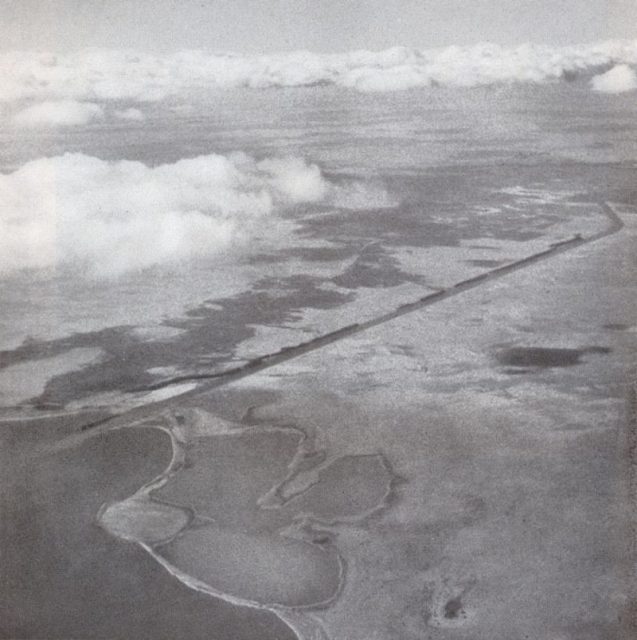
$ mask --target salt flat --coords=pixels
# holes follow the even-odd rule
[[[68,613],[47,613],[48,629],[125,637],[134,619],[146,626],[153,610],[128,598],[120,603],[119,628],[83,618],[92,588],[106,598],[98,574],[81,571],[126,551],[127,562],[107,575],[111,590],[118,581],[154,590],[166,580],[173,590],[184,584],[172,621],[199,603],[204,592],[212,603],[264,616],[259,637],[276,637],[278,618],[304,638],[493,638],[554,637],[578,639],[629,638],[634,627],[633,520],[632,503],[634,423],[631,411],[637,334],[633,278],[637,214],[630,206],[616,206],[625,226],[614,234],[543,261],[208,392],[173,399],[140,418],[145,427],[127,427],[123,416],[115,432],[105,424],[54,454],[56,440],[63,441],[73,428],[48,427],[49,449],[29,430],[3,423],[3,435],[23,444],[24,456],[9,456],[2,468],[25,498],[21,509],[7,511],[11,532],[53,488],[49,468],[65,483],[65,508],[49,496],[37,538],[28,533],[11,551],[10,584],[25,580],[34,557],[49,558],[52,544],[59,559],[49,575],[62,595],[72,586],[85,594],[74,600],[78,627]],[[69,525],[78,535],[99,523],[98,507],[127,500],[146,486],[147,506],[130,508],[126,518],[117,518],[119,531],[94,530],[102,542],[68,546]],[[69,482],[85,483],[94,477],[95,491],[69,501]],[[157,516],[162,504],[168,509],[192,509],[193,516],[179,520]],[[169,431],[183,453],[171,460],[159,427]],[[145,472],[131,456],[140,446],[153,468]],[[204,622],[191,619],[190,638],[206,632]],[[326,552],[345,568],[336,582]],[[156,558],[135,555],[135,536]],[[106,475],[124,483],[116,493],[106,490]],[[249,580],[250,554],[263,565]],[[120,540],[127,525],[135,534]],[[228,629],[239,622],[229,612]],[[38,473],[27,462],[35,454]],[[6,633],[22,627],[14,620]],[[279,568],[267,579],[269,566]]]

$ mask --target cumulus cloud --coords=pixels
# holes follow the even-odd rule
[[[264,160],[257,164],[258,169],[266,174],[274,187],[292,203],[311,202],[316,202],[324,198],[327,194],[329,185],[324,179],[318,166],[314,165],[307,165],[304,160],[297,158],[273,158]]]
[[[94,103],[69,100],[61,101],[46,101],[32,105],[17,112],[13,118],[14,124],[24,127],[74,126],[85,125],[92,121],[101,119],[105,116],[102,107]]]
[[[377,52],[357,51],[334,54],[316,54],[305,51],[255,56],[184,51],[162,56],[126,51],[88,51],[56,56],[42,53],[8,52],[0,54],[0,101],[36,100],[121,101],[144,103],[176,96],[199,96],[212,90],[241,87],[259,88],[272,87],[294,87],[329,84],[365,91],[392,91],[435,84],[450,86],[473,86],[498,83],[551,81],[579,73],[594,73],[603,67],[637,63],[637,41],[610,41],[597,44],[556,48],[538,45],[524,45],[512,49],[486,43],[465,48],[454,46],[438,50],[422,50],[399,47]]]
[[[637,89],[637,73],[629,66],[625,64],[615,66],[605,73],[593,77],[591,81],[591,85],[594,90],[599,92],[617,94]]]
[[[299,158],[268,158],[258,161],[245,154],[207,155],[153,167],[134,161],[109,161],[77,153],[31,161],[12,173],[0,174],[0,276],[22,269],[42,269],[72,266],[77,272],[93,277],[110,277],[160,264],[212,256],[231,247],[249,242],[254,233],[277,229],[271,217],[286,207],[304,203],[355,209],[396,204],[381,186],[353,180],[335,183],[326,179],[318,166]]]
[[[113,114],[117,120],[133,121],[144,121],[145,117],[144,113],[140,110],[136,108],[129,108],[127,109],[119,110],[115,110]]]
[[[259,162],[244,154],[203,156],[154,167],[131,161],[110,162],[80,154],[65,155],[31,161],[12,173],[0,175],[0,273],[5,274],[24,268],[45,268],[69,265],[88,275],[109,277],[163,263],[212,255],[234,243],[249,240],[252,228],[282,207],[303,202],[317,202],[329,196],[333,187],[322,175],[318,167],[299,159],[267,159]]]

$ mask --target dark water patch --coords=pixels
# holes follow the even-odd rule
[[[286,510],[291,510],[306,514],[322,522],[335,522],[363,516],[384,504],[391,491],[394,477],[382,455],[360,455],[358,456],[344,456],[336,460],[319,472],[318,481],[300,494],[292,498],[285,504]]]
[[[486,165],[464,163],[460,166],[426,167],[411,175],[402,173],[383,173],[383,181],[389,193],[399,196],[400,204],[390,209],[370,207],[364,210],[340,209],[300,221],[300,235],[337,243],[360,243],[375,241],[386,247],[407,247],[458,246],[460,242],[482,237],[521,241],[545,236],[552,226],[576,215],[578,210],[564,206],[570,199],[570,193],[579,193],[580,202],[591,203],[610,198],[603,194],[589,192],[589,185],[606,184],[609,193],[624,193],[633,186],[634,177],[627,167],[593,165],[552,159],[549,155],[529,154],[525,158],[509,159],[494,169],[495,160],[489,160]],[[564,194],[564,200],[544,199],[544,192]],[[522,185],[531,186],[530,191],[512,192],[507,190]],[[485,149],[476,149],[483,156]]]
[[[115,326],[96,332],[78,333],[68,337],[48,341],[28,338],[16,349],[0,351],[0,369],[27,361],[57,356],[74,348],[93,347],[103,342],[107,344],[110,340],[119,341],[131,328],[123,326]]]
[[[164,470],[170,460],[171,449],[168,437],[161,431],[149,429],[125,429],[96,436],[73,449],[29,459],[34,438],[40,447],[58,438],[45,421],[40,421],[25,432],[23,425],[0,428],[2,458],[0,493],[2,518],[0,540],[4,551],[0,575],[0,602],[1,638],[69,638],[173,640],[177,638],[210,639],[295,640],[295,634],[273,614],[234,605],[189,589],[169,574],[139,546],[117,540],[96,524],[96,515],[102,504],[123,499]]]
[[[257,428],[193,439],[184,446],[186,464],[165,485],[153,492],[153,497],[169,503],[186,505],[199,515],[211,519],[221,527],[232,528],[249,533],[273,533],[288,525],[302,513],[314,520],[332,522],[359,518],[384,505],[396,478],[382,455],[349,455],[338,458],[316,471],[325,460],[325,451],[306,449],[305,434],[294,428]]]
[[[333,545],[318,545],[287,537],[250,533],[235,529],[225,529],[214,524],[209,524],[200,528],[191,528],[171,542],[156,549],[157,553],[184,572],[203,582],[216,591],[249,601],[266,604],[296,607],[318,605],[329,602],[338,592],[341,584],[342,570],[340,559]]]
[[[289,523],[289,517],[276,509],[261,509],[258,504],[260,499],[270,488],[283,481],[289,472],[288,466],[293,459],[304,436],[302,432],[292,429],[253,429],[230,435],[222,435],[196,439],[186,446],[186,467],[177,474],[163,487],[154,493],[157,498],[175,504],[187,505],[199,515],[213,519],[219,526],[257,533],[273,532]]]
[[[152,384],[157,379],[147,371],[156,367],[172,367],[196,372],[198,368],[212,369],[229,361],[235,349],[241,342],[254,336],[256,332],[255,325],[279,325],[300,320],[306,308],[330,309],[336,308],[353,299],[355,293],[345,293],[321,288],[322,279],[299,275],[284,278],[263,278],[250,290],[233,297],[208,302],[188,311],[183,318],[164,321],[164,326],[180,329],[181,333],[167,340],[146,340],[137,336],[131,327],[125,326],[78,334],[62,339],[47,341],[32,340],[13,350],[0,353],[0,361],[3,366],[33,359],[57,355],[75,347],[99,347],[104,353],[99,361],[82,369],[52,378],[41,396],[35,400],[36,404],[53,404],[63,405],[71,400],[102,392],[131,390]]]
[[[193,523],[167,542],[155,545],[155,552],[180,570],[206,584],[209,588],[245,600],[290,606],[307,606],[325,603],[337,595],[342,585],[343,565],[334,537],[320,529],[320,522],[358,521],[386,505],[395,478],[382,455],[350,455],[339,458],[323,467],[326,452],[311,449],[302,431],[295,428],[239,427],[234,430],[189,439],[179,448],[185,455],[184,462],[169,475],[166,483],[151,493],[151,500],[173,506],[163,514],[169,534],[182,524],[174,507],[191,509],[194,515]],[[149,531],[155,540],[161,538],[156,513],[162,509],[143,506],[138,511],[139,523],[135,523],[133,510],[126,530]],[[210,426],[218,425],[218,419],[199,410],[197,414],[198,434],[210,420]],[[185,424],[195,417],[184,415]]]
[[[631,326],[623,323],[608,323],[603,325],[602,324],[602,328],[616,331],[622,331],[627,330]]]
[[[607,347],[592,346],[579,349],[532,347],[514,347],[498,352],[496,358],[500,364],[510,366],[528,368],[542,368],[567,367],[579,364],[583,355],[588,353],[603,354],[610,353],[611,349]]]
[[[329,214],[303,221],[300,235],[317,239],[326,239],[332,242],[341,242],[345,240],[356,240],[364,245],[369,242],[382,240],[383,245],[424,247],[437,245],[448,246],[458,245],[457,232],[450,223],[436,222],[429,216],[423,215],[422,204],[412,204],[405,202],[390,211],[385,208],[368,209],[363,212],[355,210],[339,210]]]
[[[274,251],[270,253],[264,253],[256,254],[248,258],[249,264],[279,264],[286,259],[298,259],[304,262],[329,262],[340,261],[357,256],[357,246],[353,243],[340,243],[329,246],[321,247],[286,248]]]
[[[421,278],[403,271],[399,266],[399,262],[387,253],[380,243],[375,242],[364,247],[355,260],[343,273],[331,280],[340,287],[351,289],[362,287],[368,287],[372,288],[397,286],[409,282],[419,282]]]
[[[350,294],[321,288],[329,279],[301,276],[284,283],[284,279],[264,281],[256,289],[231,298],[216,300],[216,309],[204,304],[182,318],[165,321],[166,326],[183,329],[182,335],[160,340],[143,340],[126,326],[74,335],[68,338],[46,341],[33,340],[16,349],[0,353],[0,367],[42,357],[54,356],[75,347],[100,347],[105,354],[101,362],[51,380],[37,404],[59,407],[71,400],[106,391],[123,391],[150,386],[159,379],[147,369],[166,367],[193,374],[219,369],[230,361],[239,343],[256,335],[254,325],[279,325],[299,319],[307,308],[335,309],[353,299],[356,286],[388,286],[418,279],[416,275],[403,273],[391,259],[391,248],[398,246],[454,245],[482,234],[517,239],[544,234],[547,225],[562,220],[571,211],[560,203],[536,211],[529,209],[529,218],[521,222],[518,213],[477,216],[470,210],[473,202],[495,206],[511,202],[514,196],[497,192],[503,185],[534,184],[540,188],[578,190],[582,202],[602,198],[627,201],[635,196],[633,168],[618,163],[609,165],[562,162],[558,165],[548,159],[541,166],[513,165],[500,168],[496,185],[492,167],[461,166],[422,170],[418,175],[383,177],[390,191],[401,194],[402,204],[392,209],[374,209],[367,211],[340,210],[301,222],[301,233],[345,247],[342,254],[357,255],[372,241],[378,248],[374,256],[364,256],[338,277],[338,283],[352,290]],[[586,193],[586,184],[596,185],[605,183],[603,194]],[[274,295],[270,288],[282,290],[284,295]],[[284,248],[280,254],[282,260],[287,252]],[[323,259],[318,251],[313,257]]]

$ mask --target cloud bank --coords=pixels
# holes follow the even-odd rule
[[[109,162],[80,153],[32,160],[12,173],[0,175],[0,276],[25,268],[52,268],[69,266],[92,277],[109,277],[159,264],[213,255],[235,243],[248,242],[259,221],[264,220],[272,227],[271,216],[280,208],[299,203],[318,202],[338,196],[341,189],[326,180],[317,166],[297,158],[256,160],[244,154],[203,156],[154,167],[131,161]]]
[[[104,119],[104,111],[102,107],[94,103],[69,100],[61,101],[45,101],[18,111],[13,118],[13,123],[22,127],[72,126],[85,125],[92,121]]]
[[[637,89],[637,74],[632,68],[624,64],[615,66],[605,73],[593,77],[591,81],[591,85],[594,90],[599,92],[615,94],[631,91]]]
[[[275,55],[249,56],[186,51],[164,56],[151,55],[127,51],[87,51],[64,55],[27,52],[8,52],[0,54],[0,102],[57,100],[152,102],[176,96],[197,96],[213,90],[243,87],[254,88],[297,87],[321,84],[334,85],[361,91],[391,91],[436,85],[469,87],[498,83],[554,81],[580,73],[592,75],[615,65],[637,65],[637,41],[612,41],[595,44],[560,48],[536,45],[523,45],[512,49],[486,43],[466,48],[454,46],[439,50],[422,50],[398,47],[379,52],[359,51],[335,54],[296,52]]]

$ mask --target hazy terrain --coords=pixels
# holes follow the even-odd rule
[[[634,629],[634,534],[634,375],[637,328],[634,290],[637,135],[637,50],[631,41],[577,47],[453,47],[438,51],[396,48],[381,52],[248,56],[186,52],[162,56],[119,51],[66,54],[3,53],[0,59],[0,269],[0,545],[0,638],[25,638],[304,640],[487,639],[629,640]]]

